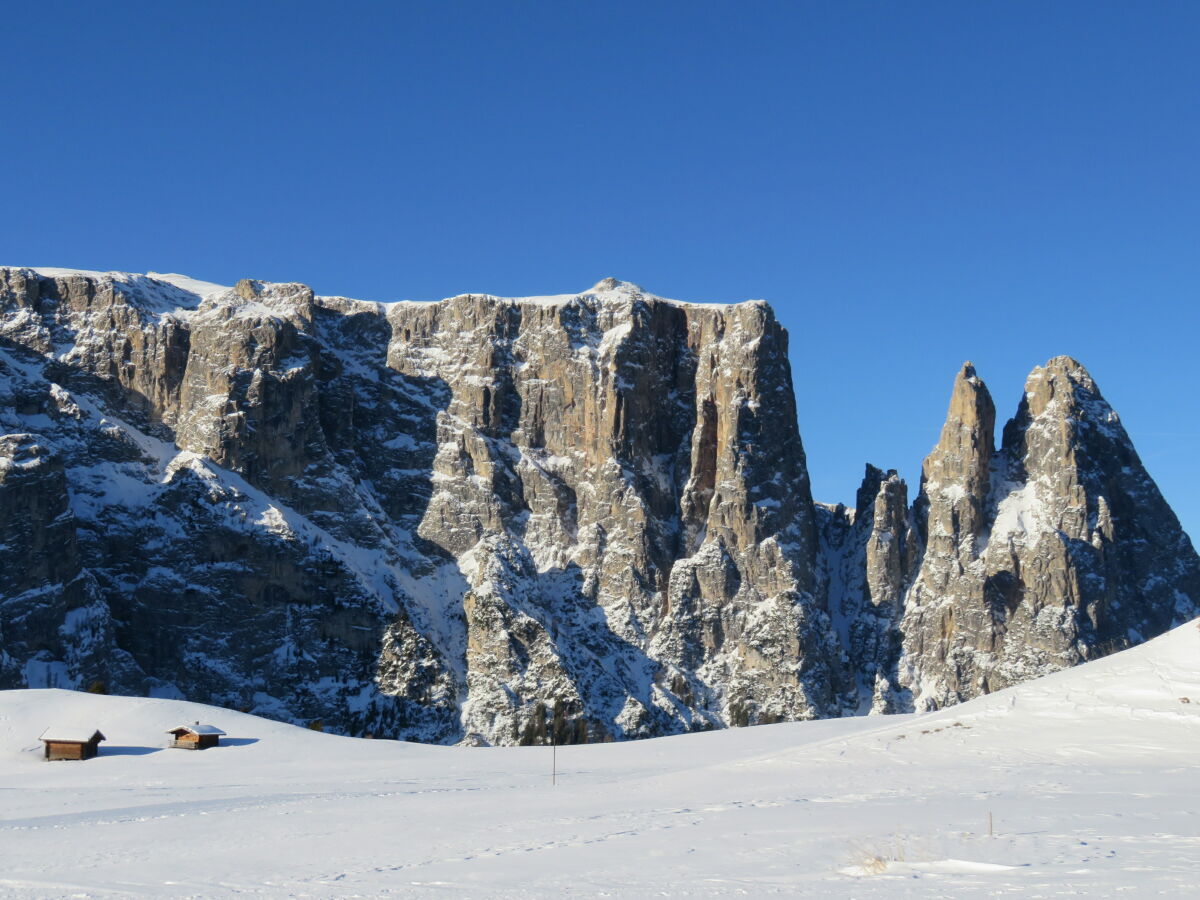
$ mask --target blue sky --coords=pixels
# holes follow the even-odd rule
[[[241,277],[303,281],[319,291],[375,299],[431,299],[470,290],[513,295],[581,290],[610,274],[679,300],[768,298],[789,330],[801,428],[818,499],[852,501],[865,461],[901,470],[914,494],[921,460],[936,441],[956,368],[970,358],[991,388],[1002,420],[1014,412],[1029,369],[1062,352],[1084,361],[1122,417],[1145,462],[1191,534],[1200,537],[1195,356],[1200,262],[1200,3],[977,2],[965,3],[387,3],[15,3],[5,10],[0,262],[179,273],[226,283]]]

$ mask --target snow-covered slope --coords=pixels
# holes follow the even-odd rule
[[[0,692],[0,895],[17,897],[212,896],[692,896],[796,894],[819,896],[1191,896],[1200,847],[1200,623],[1192,622],[1143,646],[937,713],[785,724],[626,743],[558,748],[558,785],[550,785],[551,748],[467,749],[335,737],[224,710],[176,701],[109,697],[54,690]],[[100,727],[109,738],[97,760],[42,763],[36,736],[56,722]],[[198,753],[162,749],[168,727],[200,718],[229,732],[228,746]]]

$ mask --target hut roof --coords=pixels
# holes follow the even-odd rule
[[[87,743],[96,738],[102,741],[107,739],[98,729],[75,725],[55,725],[48,728],[41,734],[39,739],[44,742],[83,743]]]
[[[168,730],[167,733],[172,734],[176,734],[184,732],[189,732],[200,735],[224,735],[227,733],[214,726],[197,722],[190,725],[182,725]]]

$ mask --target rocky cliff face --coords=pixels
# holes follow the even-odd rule
[[[899,683],[918,710],[954,703],[1131,646],[1200,613],[1200,564],[1188,538],[1141,463],[1119,420],[1081,364],[1064,356],[1032,370],[1016,416],[1005,425],[1001,449],[993,450],[994,407],[986,388],[968,363],[955,380],[948,419],[937,446],[926,460],[914,517],[926,548],[906,601],[901,627],[903,646]]]
[[[53,685],[192,698],[352,733],[495,744],[618,739],[735,725],[944,704],[1127,645],[1195,612],[1200,564],[1089,377],[1070,360],[1037,371],[999,452],[993,449],[994,406],[970,367],[958,377],[946,426],[912,508],[898,476],[869,467],[854,509],[813,505],[796,418],[784,331],[765,304],[675,304],[610,279],[579,295],[514,300],[468,294],[435,303],[376,304],[316,295],[303,285],[241,281],[232,289],[166,276],[0,269],[0,687]]]
[[[845,702],[845,674],[815,573],[816,525],[791,391],[786,335],[764,303],[708,306],[671,303],[611,280],[582,295],[522,300],[467,295],[432,304],[375,304],[315,296],[307,287],[243,282],[228,290],[176,278],[0,270],[0,352],[5,468],[0,487],[2,527],[21,531],[7,546],[2,623],[8,685],[50,683],[185,696],[347,730],[444,741],[515,743],[542,740],[550,727],[564,740],[597,740],[836,714]],[[79,636],[82,608],[95,623]]]
[[[819,565],[827,586],[827,596],[853,682],[853,710],[861,714],[898,712],[904,708],[905,700],[897,694],[901,635],[900,627],[905,598],[922,549],[907,502],[907,486],[894,470],[884,472],[868,464],[854,509],[839,505],[817,507],[822,520]]]

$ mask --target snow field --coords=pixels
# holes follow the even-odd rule
[[[551,748],[473,749],[342,738],[183,701],[98,696],[57,690],[0,692],[0,897],[726,896],[806,893],[816,896],[1194,896],[1200,868],[1200,629],[1193,622],[1138,648],[935,714],[784,724],[619,744],[559,747],[557,787],[550,784]],[[41,762],[37,734],[58,723],[93,725],[109,736],[99,758],[86,762]],[[200,752],[165,750],[167,727],[199,719],[227,730],[226,746]]]

